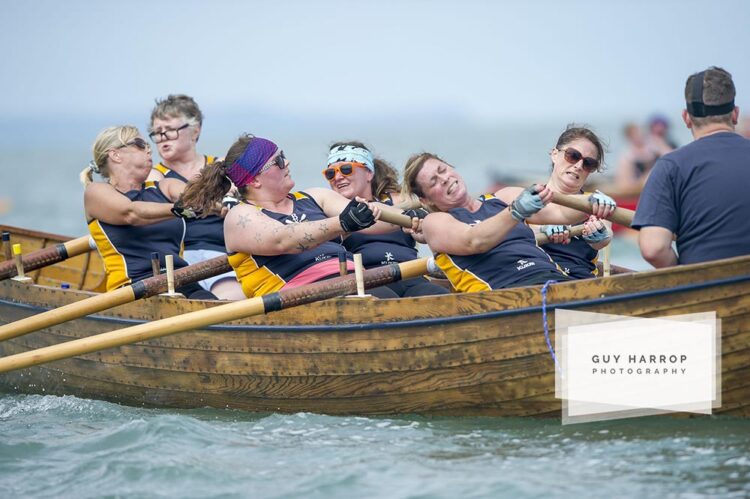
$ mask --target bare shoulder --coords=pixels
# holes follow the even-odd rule
[[[507,204],[512,201],[524,190],[522,187],[512,186],[508,186],[496,191],[494,195],[499,199]]]

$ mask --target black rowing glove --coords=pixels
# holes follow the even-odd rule
[[[353,200],[344,208],[344,209],[339,216],[339,219],[341,226],[345,232],[355,232],[364,229],[373,225],[376,221],[373,213],[367,204]]]
[[[403,211],[402,214],[412,218],[424,219],[429,213],[428,211],[422,208],[418,208],[416,209],[408,209]]]
[[[184,206],[181,200],[176,201],[171,210],[173,214],[177,217],[185,219],[193,219],[197,218],[201,215],[200,211],[193,210],[192,208]]]

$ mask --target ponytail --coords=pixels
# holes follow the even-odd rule
[[[204,167],[200,174],[186,185],[185,189],[180,197],[183,205],[191,208],[197,211],[205,213],[211,212],[216,204],[221,202],[223,198],[232,186],[231,182],[226,175],[226,160],[218,160]]]
[[[79,173],[79,179],[82,184],[84,188],[93,182],[93,173],[97,173],[101,174],[101,170],[93,160]]]

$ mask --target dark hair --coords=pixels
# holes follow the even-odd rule
[[[736,94],[736,90],[730,73],[719,67],[712,66],[703,72],[703,92],[702,94],[703,104],[710,106],[715,106],[725,104],[734,101]],[[710,123],[719,123],[733,125],[731,116],[733,111],[722,115],[717,115],[702,117],[696,117],[691,115],[691,119],[694,125],[698,127],[704,126]],[[685,89],[685,97],[686,101],[690,101],[692,97],[692,87],[694,79],[702,73],[696,73],[689,76],[686,82]]]
[[[422,189],[418,184],[416,178],[427,160],[433,159],[449,164],[435,154],[427,152],[423,152],[411,156],[407,161],[404,168],[404,182],[402,192],[403,197],[407,199],[415,195],[421,198],[424,197],[424,193]]]
[[[566,145],[577,139],[585,139],[592,143],[596,148],[600,165],[597,171],[602,171],[604,167],[604,155],[606,148],[602,141],[593,131],[590,126],[583,124],[578,124],[572,123],[567,125],[565,130],[559,137],[555,146],[556,149],[561,150]]]
[[[398,172],[386,161],[378,157],[374,157],[374,174],[371,183],[371,188],[375,200],[382,200],[387,194],[400,192],[401,186],[398,181]],[[360,148],[373,152],[361,142],[357,141],[343,141],[341,142],[336,142],[330,145],[329,150],[341,146],[351,146]]]
[[[243,134],[232,144],[227,153],[224,160],[218,161],[204,167],[200,174],[188,183],[180,198],[185,206],[207,213],[211,211],[216,204],[220,202],[231,187],[231,182],[226,175],[226,168],[241,156],[247,147],[255,137],[250,134]],[[240,196],[244,199],[247,189],[247,185],[239,189]]]

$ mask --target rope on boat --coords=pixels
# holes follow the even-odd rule
[[[562,374],[562,370],[561,369],[550,340],[547,313],[547,293],[549,285],[558,282],[555,280],[547,280],[541,289],[542,305],[542,311],[544,334],[548,349],[558,371]]]

